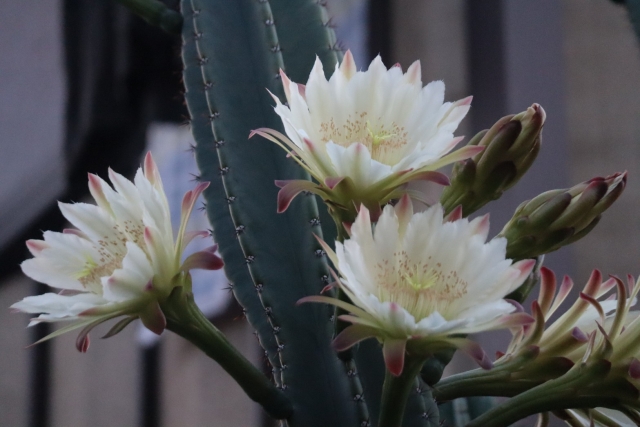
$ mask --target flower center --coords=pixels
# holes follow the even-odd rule
[[[431,288],[438,284],[439,279],[442,276],[442,272],[432,269],[424,270],[415,265],[412,271],[403,273],[402,276],[406,284],[414,290],[417,291],[423,291]]]
[[[408,132],[396,123],[386,124],[382,123],[378,120],[373,123],[367,118],[368,113],[355,113],[355,118],[350,114],[342,125],[336,125],[334,118],[320,124],[320,132],[321,138],[325,143],[331,141],[346,148],[355,143],[360,143],[366,146],[371,155],[372,159],[391,166],[399,162],[405,154],[405,147],[408,143]]]
[[[425,262],[417,263],[409,259],[404,252],[394,254],[396,265],[387,262],[378,264],[379,295],[380,301],[390,301],[395,302],[404,308],[419,321],[437,310],[445,319],[456,315],[450,312],[453,304],[467,293],[468,283],[458,276],[457,271],[444,268],[440,262],[433,262],[430,256]]]

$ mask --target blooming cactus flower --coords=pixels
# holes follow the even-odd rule
[[[96,325],[118,316],[128,316],[116,325],[107,335],[112,336],[138,316],[146,327],[158,334],[164,330],[166,321],[159,304],[167,297],[175,286],[189,286],[188,270],[196,268],[218,269],[223,266],[222,260],[215,255],[216,245],[191,255],[182,261],[183,249],[196,236],[207,236],[208,232],[186,232],[186,225],[197,198],[209,183],[201,183],[185,194],[182,204],[181,223],[175,241],[171,224],[169,207],[156,165],[149,152],[144,160],[144,170],[139,168],[133,183],[109,169],[109,175],[113,188],[98,176],[89,174],[89,189],[98,206],[79,202],[74,204],[59,203],[60,210],[68,221],[78,229],[67,229],[62,233],[46,231],[43,240],[29,240],[26,245],[34,257],[23,262],[21,267],[26,276],[62,291],[27,297],[11,306],[15,310],[28,313],[42,313],[31,321],[30,325],[41,322],[72,321],[70,325],[56,331],[45,339],[79,328],[84,328],[78,337],[77,348],[86,352],[89,343],[88,332]]]
[[[357,71],[352,55],[348,50],[343,61],[328,81],[325,77],[322,65],[318,58],[305,86],[292,82],[281,72],[288,105],[283,105],[275,95],[275,111],[281,117],[287,135],[268,129],[259,129],[253,132],[259,134],[283,147],[319,184],[298,180],[276,182],[282,189],[279,194],[278,211],[284,211],[299,192],[308,191],[318,194],[334,207],[355,211],[354,206],[364,204],[375,218],[379,215],[380,205],[405,193],[403,185],[414,180],[425,179],[445,184],[449,182],[445,176],[434,171],[447,164],[470,157],[481,151],[484,147],[468,146],[448,155],[461,139],[454,137],[453,133],[470,108],[471,96],[455,102],[444,102],[444,84],[439,80],[422,87],[420,61],[414,62],[405,73],[397,66],[387,69],[379,57],[375,58],[367,71]]]
[[[343,308],[351,313],[340,318],[352,324],[336,337],[334,344],[337,350],[343,350],[366,338],[376,337],[383,342],[385,360],[390,372],[398,376],[403,368],[405,349],[409,340],[413,350],[429,353],[441,347],[456,347],[469,350],[483,365],[488,363],[486,356],[475,347],[469,347],[469,341],[451,336],[507,327],[528,322],[531,318],[523,313],[509,314],[516,310],[514,306],[502,298],[522,284],[533,268],[534,261],[526,260],[513,264],[505,256],[506,240],[501,238],[486,242],[489,226],[488,216],[472,220],[462,219],[445,222],[441,205],[435,205],[425,212],[413,214],[409,197],[404,195],[396,207],[386,206],[373,232],[369,211],[362,207],[351,229],[351,238],[342,244],[337,241],[335,253],[324,243],[325,249],[342,276],[336,281],[353,304],[323,296],[309,296],[300,301],[326,302]]]

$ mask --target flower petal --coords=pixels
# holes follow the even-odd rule
[[[383,353],[385,364],[388,370],[392,375],[397,376],[401,375],[404,367],[406,340],[396,339],[386,339],[383,344]]]

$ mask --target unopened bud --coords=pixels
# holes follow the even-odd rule
[[[529,201],[525,202],[518,207],[514,215],[498,236],[507,238],[507,257],[516,260],[531,258],[554,251],[583,237],[591,231],[600,219],[602,213],[620,196],[626,185],[627,172],[613,174],[605,178],[597,177],[579,184],[567,190],[554,190],[543,193]]]
[[[450,186],[446,187],[441,198],[441,203],[447,213],[461,204],[464,216],[468,216],[490,201],[498,199],[505,191],[517,183],[530,167],[539,152],[541,141],[541,132],[546,116],[544,109],[539,104],[534,104],[524,112],[504,117],[494,124],[491,129],[482,131],[469,141],[469,145],[485,146],[484,150],[472,158],[456,163],[453,168]]]

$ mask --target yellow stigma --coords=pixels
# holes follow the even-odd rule
[[[406,284],[413,288],[414,290],[419,291],[425,290],[431,288],[436,285],[441,275],[437,271],[433,269],[429,269],[425,271],[418,270],[418,266],[414,266],[413,271],[405,273],[401,276],[405,279]]]
[[[386,140],[395,136],[397,135],[394,133],[390,133],[383,131],[382,131],[375,133],[372,131],[369,120],[366,123],[366,128],[372,142],[371,142],[374,147],[378,145],[385,140]]]

